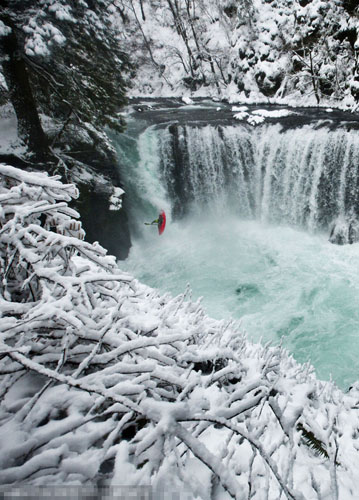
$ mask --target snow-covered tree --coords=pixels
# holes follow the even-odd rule
[[[132,46],[131,54],[137,70],[134,95],[143,94],[152,95],[188,93],[195,95],[209,95],[257,101],[261,100],[294,98],[303,102],[317,104],[330,100],[353,105],[358,94],[357,47],[358,18],[355,2],[308,0],[207,0],[168,0],[162,2],[143,0],[122,0],[124,18],[122,35],[128,46]]]
[[[208,319],[198,302],[191,302],[189,290],[177,297],[162,296],[118,269],[113,258],[100,246],[87,243],[76,213],[66,204],[78,194],[75,187],[42,173],[25,172],[6,165],[0,166],[0,484],[19,489],[24,485],[86,485],[92,488],[92,497],[101,485],[115,488],[116,496],[125,497],[129,488],[151,488],[153,498],[168,498],[184,493],[196,499],[322,499],[355,498],[359,460],[357,442],[359,388],[355,386],[346,396],[330,383],[318,382],[309,365],[298,365],[282,348],[250,344],[233,323]]]
[[[63,128],[73,124],[86,130],[94,140],[100,140],[99,132],[107,125],[120,131],[123,124],[118,112],[126,101],[125,94],[126,85],[124,75],[129,68],[127,57],[121,48],[118,31],[116,27],[119,6],[117,1],[107,0],[96,1],[90,0],[75,2],[68,0],[3,0],[0,9],[0,50],[3,73],[8,89],[8,94],[17,116],[20,136],[27,144],[30,150],[46,154],[50,143],[43,130],[39,114],[43,113],[55,119],[58,125],[51,142],[53,144],[63,132]]]

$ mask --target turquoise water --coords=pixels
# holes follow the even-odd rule
[[[311,361],[319,378],[326,380],[332,379],[344,390],[359,377],[359,244],[340,246],[333,245],[327,241],[327,234],[313,234],[284,226],[274,226],[255,221],[244,221],[224,213],[220,216],[196,216],[174,223],[169,220],[165,233],[159,238],[155,227],[144,226],[134,241],[129,258],[120,265],[143,282],[164,292],[180,294],[189,283],[194,299],[201,297],[203,306],[208,315],[219,319],[232,318],[240,321],[241,327],[253,341],[283,343],[299,362]]]
[[[330,222],[337,216],[357,208],[359,201],[358,166],[359,156],[359,132],[355,131],[303,128],[283,131],[279,125],[250,130],[242,126],[210,127],[179,126],[173,134],[170,128],[147,127],[140,121],[130,121],[128,133],[117,142],[121,176],[127,196],[127,206],[132,232],[133,245],[129,257],[121,266],[145,283],[160,290],[175,295],[182,293],[189,284],[194,299],[201,297],[203,306],[208,315],[219,319],[232,318],[239,321],[241,327],[253,341],[283,343],[298,361],[312,363],[319,378],[326,380],[332,379],[344,390],[359,377],[359,244],[337,246],[328,242]],[[168,217],[167,229],[159,238],[156,226],[143,225],[157,217],[160,209],[164,209]],[[183,206],[191,216],[174,222],[172,215]],[[182,194],[176,193],[175,186],[182,188]]]

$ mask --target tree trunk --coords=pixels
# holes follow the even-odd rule
[[[317,75],[315,73],[313,58],[311,49],[310,51],[309,49],[310,65],[310,70],[313,88],[317,103],[318,106],[320,102],[320,100]]]
[[[0,38],[0,48],[3,53],[3,59],[2,64],[4,76],[8,87],[10,99],[15,111],[17,119],[19,136],[26,144],[30,152],[34,153],[39,157],[43,157],[49,152],[47,139],[42,127],[30,84],[29,77],[26,65],[21,56],[14,27],[12,27],[11,33],[6,36]]]

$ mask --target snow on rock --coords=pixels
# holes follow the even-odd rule
[[[233,117],[238,120],[244,120],[248,118],[249,116],[250,115],[246,112],[238,112],[234,114]]]
[[[97,484],[105,480],[117,487],[150,488],[153,495],[188,491],[189,497],[202,499],[285,498],[293,499],[354,498],[357,493],[359,390],[356,384],[346,395],[331,383],[317,380],[310,365],[299,365],[283,348],[250,343],[235,323],[215,320],[205,315],[199,302],[192,303],[188,290],[179,296],[162,295],[119,270],[114,260],[98,245],[87,244],[75,211],[67,209],[67,201],[77,194],[77,189],[43,173],[26,172],[0,164],[0,257],[1,269],[0,292],[0,445],[0,483],[8,486],[27,484]]]
[[[289,116],[296,113],[295,112],[287,109],[270,110],[260,109],[251,111],[251,113],[247,112],[248,108],[244,106],[239,107],[233,106],[231,111],[236,113],[232,116],[236,119],[241,121],[246,120],[250,124],[254,126],[260,124],[264,122],[266,118],[279,118]]]
[[[124,194],[124,190],[118,187],[114,187],[113,189],[113,193],[110,197],[110,204],[109,209],[115,211],[120,210],[122,206],[122,195]]]
[[[239,113],[243,112],[247,112],[248,111],[248,107],[246,106],[232,106],[232,112],[236,112],[234,113],[241,112]]]
[[[252,114],[260,116],[266,118],[279,118],[289,116],[293,114],[295,114],[295,112],[287,109],[269,110],[261,109],[256,110],[252,111]]]
[[[247,119],[247,120],[249,124],[254,126],[263,123],[265,120],[266,119],[262,116],[256,116],[250,115]]]
[[[189,97],[188,96],[184,96],[183,98],[182,96],[182,101],[186,104],[188,105],[193,104],[193,100]]]

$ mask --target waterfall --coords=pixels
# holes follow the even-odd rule
[[[340,246],[329,243],[333,221],[337,220],[332,241],[338,243],[359,240],[359,226],[352,222],[359,214],[359,130],[347,130],[345,125],[330,128],[318,124],[286,129],[282,124],[264,124],[258,127],[228,120],[209,123],[185,120],[174,122],[129,125],[128,131],[119,138],[117,145],[133,242],[129,257],[120,265],[146,284],[174,295],[182,293],[188,284],[195,299],[202,297],[202,304],[209,315],[218,319],[231,318],[240,320],[242,329],[255,341],[282,343],[299,362],[311,361],[316,368],[318,376],[327,380],[331,377],[344,389],[359,377],[359,312],[357,307],[359,287],[355,272],[359,265],[359,244]],[[144,222],[154,220],[162,207],[166,211],[168,222],[165,233],[159,237],[155,226],[146,226]]]
[[[158,145],[158,168],[164,180],[169,197],[172,201],[173,214],[178,218],[191,210],[222,212],[227,209],[243,218],[256,218],[264,222],[287,223],[313,230],[327,227],[338,216],[353,212],[357,213],[359,209],[358,169],[359,161],[359,132],[355,130],[349,131],[341,129],[333,130],[326,128],[315,129],[311,126],[285,130],[279,125],[267,125],[252,129],[239,124],[224,126],[172,125],[156,129]]]

